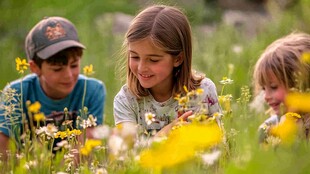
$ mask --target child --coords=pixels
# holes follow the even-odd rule
[[[270,126],[279,124],[285,117],[280,116],[290,111],[285,106],[285,99],[288,93],[292,90],[305,91],[309,86],[309,76],[310,70],[309,65],[302,62],[301,58],[304,53],[310,53],[310,35],[303,33],[292,33],[277,40],[267,47],[263,54],[260,57],[255,66],[254,75],[254,81],[257,93],[263,90],[265,95],[264,98],[266,102],[271,108],[273,112],[271,117],[266,120],[260,127],[260,130],[265,129],[269,129]],[[298,121],[303,123],[306,136],[309,128],[309,120],[308,114],[302,114],[302,118]],[[307,77],[301,80],[301,76]]]
[[[161,5],[154,5],[145,9],[134,18],[126,34],[124,45],[127,49],[127,84],[122,87],[114,99],[114,117],[116,125],[127,122],[141,125],[147,132],[152,132],[162,130],[156,135],[166,135],[173,126],[180,120],[186,120],[193,112],[189,111],[180,116],[181,119],[177,119],[178,103],[174,98],[177,94],[185,93],[184,86],[190,91],[199,88],[204,89],[203,98],[203,102],[208,111],[209,116],[221,110],[218,102],[216,88],[213,82],[209,79],[195,73],[191,70],[192,52],[192,46],[191,29],[187,17],[178,9],[174,7]],[[149,113],[154,114],[155,118],[151,118],[152,124],[144,116]],[[175,119],[172,122],[171,118]]]
[[[15,89],[17,94],[22,94],[22,99],[23,113],[27,113],[26,102],[29,101],[32,103],[38,102],[42,105],[40,111],[44,113],[47,122],[49,120],[56,125],[60,126],[66,118],[75,121],[77,116],[81,115],[79,111],[86,107],[88,110],[87,115],[92,114],[97,120],[96,124],[101,124],[103,120],[104,106],[106,92],[104,84],[100,81],[80,74],[80,61],[85,46],[80,43],[75,26],[71,22],[64,18],[60,17],[48,17],[43,19],[31,29],[26,38],[25,45],[26,52],[32,74],[26,76],[21,80],[17,80],[9,84],[4,91],[10,89]],[[9,137],[11,137],[17,132],[12,132],[12,128],[22,130],[22,119],[21,114],[14,116],[18,125],[12,125],[11,118],[3,116],[6,111],[1,109],[0,124],[6,127],[0,126],[0,152],[4,153],[8,146]],[[88,128],[86,137],[90,137],[92,128]],[[85,82],[87,89],[83,100]],[[68,114],[64,115],[64,108],[68,109]],[[76,122],[71,125],[76,129]],[[28,124],[31,123],[27,114]]]

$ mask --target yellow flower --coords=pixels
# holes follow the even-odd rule
[[[87,140],[86,141],[85,146],[80,149],[81,154],[85,156],[88,156],[89,154],[95,147],[103,145],[101,144],[103,143],[99,140],[89,139]]]
[[[199,95],[203,94],[204,90],[201,88],[197,88],[199,89],[195,89],[197,90],[195,91],[197,95]]]
[[[301,112],[310,112],[310,106],[309,108],[310,98],[310,93],[289,93],[286,97],[285,101],[286,105],[289,109],[290,110]]]
[[[168,168],[176,165],[191,159],[195,156],[196,152],[208,149],[221,142],[222,138],[222,133],[219,127],[215,124],[209,124],[193,123],[186,125],[182,126],[176,129],[169,134],[168,138],[155,146],[153,146],[149,149],[142,151],[140,155],[140,163],[142,167],[155,169],[160,170],[164,168]]]
[[[44,121],[45,120],[45,116],[44,113],[40,112],[42,113],[38,113],[34,115],[34,120],[38,122],[40,121]]]
[[[284,121],[282,121],[277,125],[273,127],[271,127],[270,132],[270,134],[281,139],[281,143],[282,142],[285,144],[291,144],[295,139],[297,135],[298,128],[297,124],[296,119],[301,118],[299,114],[293,113],[288,113],[283,116],[285,117]]]
[[[189,92],[186,86],[184,85],[183,87],[185,92],[188,93]]]
[[[310,64],[310,52],[306,52],[302,54],[301,58],[302,62],[309,64]]]
[[[84,75],[89,76],[95,73],[93,70],[93,66],[91,63],[89,66],[85,66],[83,69]]]
[[[284,115],[288,118],[290,118],[297,119],[302,117],[299,115],[299,114],[291,112],[289,112]]]
[[[23,74],[25,69],[26,70],[27,70],[29,65],[26,61],[26,59],[22,59],[18,57],[15,59],[16,65],[16,69],[19,73]]]
[[[32,113],[38,113],[41,107],[41,105],[37,100],[36,102],[32,104],[28,107],[28,111]]]
[[[232,95],[230,94],[226,95],[224,95],[218,96],[218,99],[220,104],[224,111],[229,112],[231,111],[231,105]]]

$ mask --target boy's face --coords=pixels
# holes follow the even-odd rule
[[[42,64],[40,69],[35,63],[33,63],[35,67],[33,71],[34,72],[38,75],[40,79],[40,83],[43,90],[47,96],[53,99],[62,99],[72,92],[77,82],[79,73],[80,73],[80,58],[74,59],[73,57],[69,57],[67,65],[58,65],[48,64],[45,60]]]

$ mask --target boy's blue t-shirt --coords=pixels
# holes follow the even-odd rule
[[[86,90],[84,102],[84,106],[88,108],[88,112],[87,116],[90,114],[97,118],[97,124],[102,124],[103,120],[104,107],[106,94],[106,90],[103,82],[93,78],[89,78],[83,75],[79,75],[77,83],[73,90],[66,98],[58,100],[54,100],[45,95],[40,85],[39,78],[36,74],[32,74],[25,76],[22,80],[23,112],[28,116],[26,106],[26,101],[33,103],[37,101],[42,105],[40,111],[44,113],[45,117],[49,117],[54,118],[53,116],[60,115],[64,115],[64,108],[68,108],[69,115],[75,115],[81,116],[80,110],[82,109],[82,100],[84,92],[85,84],[86,79]],[[16,123],[21,130],[21,123],[22,119],[20,115],[20,111],[17,110],[17,113],[11,115],[14,119],[4,115],[8,112],[4,109],[9,105],[13,105],[8,103],[4,105],[6,107],[1,107],[0,114],[0,131],[6,135],[10,137],[10,131],[12,123],[12,119],[16,128]],[[21,79],[14,81],[5,87],[4,92],[9,88],[16,89],[16,95],[21,93]],[[18,100],[12,103],[14,104],[18,104]],[[74,122],[73,127],[75,128],[76,124]]]

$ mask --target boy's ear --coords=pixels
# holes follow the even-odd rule
[[[182,51],[180,54],[175,57],[174,66],[175,67],[177,67],[182,64],[184,60],[183,53]]]
[[[29,61],[30,71],[33,73],[37,74],[39,77],[41,73],[41,70],[39,66],[33,61]]]

